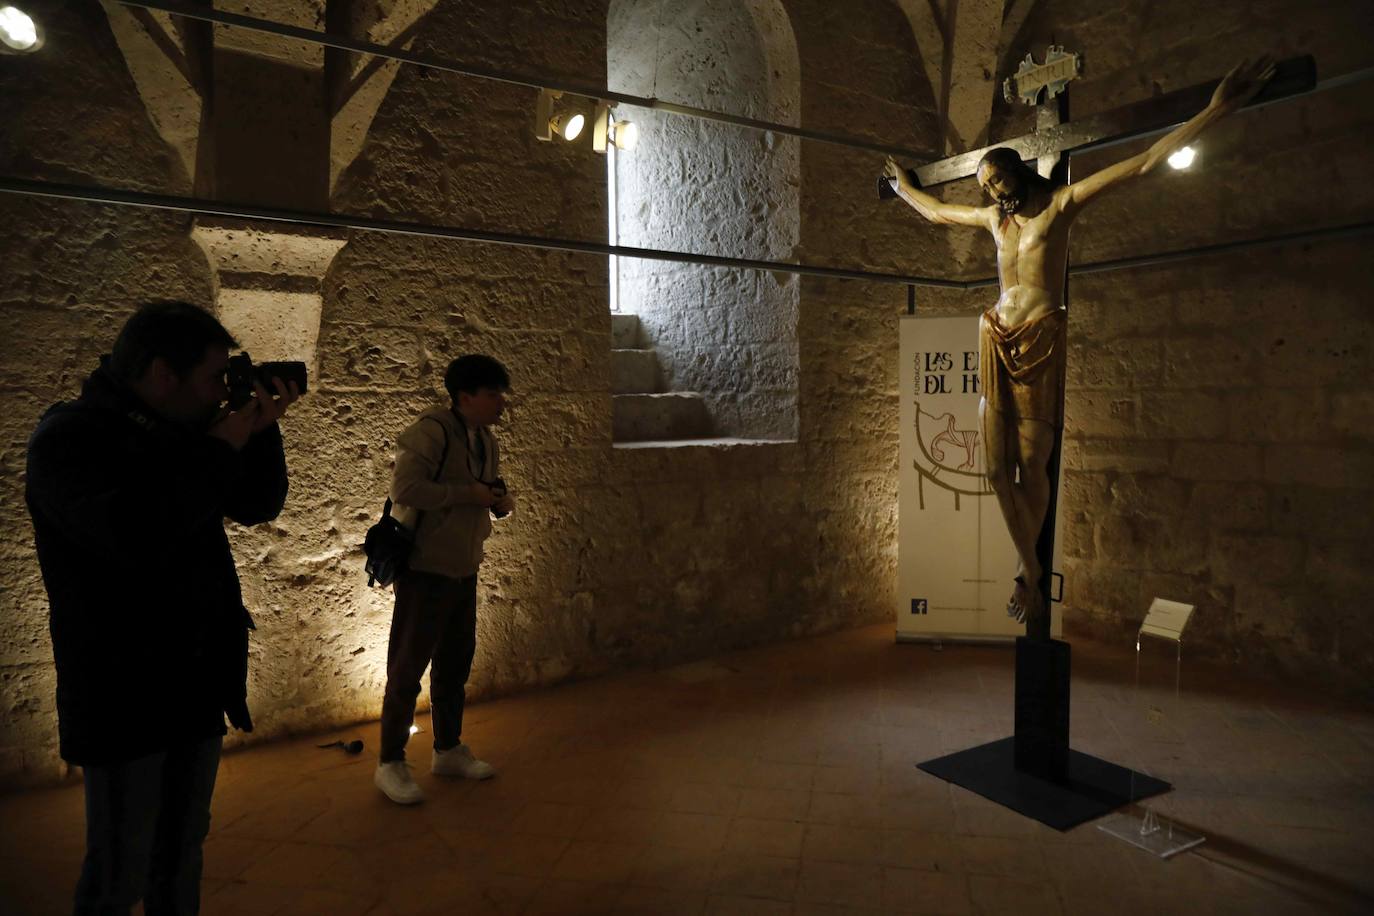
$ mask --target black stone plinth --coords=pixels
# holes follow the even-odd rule
[[[921,769],[1061,831],[1105,815],[1127,803],[1157,795],[1170,789],[1169,783],[1073,750],[1066,750],[1066,764],[1062,780],[1048,780],[1015,767],[1015,739],[1010,737],[918,764]]]
[[[1068,767],[1070,706],[1070,645],[1061,640],[1020,637],[1016,640],[1015,686],[1014,756],[1016,769],[1052,781],[1064,779]]]

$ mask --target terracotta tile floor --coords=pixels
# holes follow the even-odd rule
[[[1187,661],[1183,697],[1173,704],[1169,671],[1145,670],[1146,694],[1135,694],[1129,653],[1080,641],[1074,647],[1073,742],[1076,749],[1155,772],[1177,786],[1156,807],[1206,834],[1205,846],[1163,862],[1087,825],[1061,834],[916,770],[915,762],[1010,734],[1012,658],[1010,649],[895,645],[890,624],[744,653],[666,670],[624,674],[472,707],[466,737],[501,773],[486,783],[440,781],[428,775],[427,733],[412,741],[412,759],[428,800],[410,810],[386,802],[371,784],[377,724],[230,752],[223,763],[205,860],[205,914],[510,914],[1231,913],[1374,912],[1374,710]],[[64,914],[82,851],[81,790],[75,786],[0,798],[0,913]],[[360,759],[314,747],[317,742],[359,736],[369,745]]]

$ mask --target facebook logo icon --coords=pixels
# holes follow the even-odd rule
[[[914,614],[925,615],[927,612],[927,599],[915,599],[914,597],[911,601],[911,613]]]

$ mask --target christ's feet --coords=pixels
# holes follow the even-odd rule
[[[1037,619],[1043,611],[1044,606],[1043,597],[1038,589],[1027,585],[1026,577],[1019,575],[1014,578],[1015,586],[1007,607],[1007,614],[1019,623]]]
[[[1015,584],[1013,592],[1007,604],[1007,615],[1014,618],[1019,622],[1024,622],[1026,616],[1030,590],[1027,587],[1023,577],[1018,575],[1014,580]]]

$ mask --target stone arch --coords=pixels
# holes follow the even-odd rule
[[[618,265],[620,307],[639,315],[642,332],[658,353],[666,389],[699,391],[706,400],[716,435],[766,439],[792,439],[797,435],[797,282],[795,276],[621,259]],[[616,159],[616,219],[620,244],[780,261],[793,259],[800,232],[799,201],[800,152],[797,138],[677,115],[623,108],[616,116],[640,122],[640,146]],[[800,73],[796,43],[787,14],[780,0],[612,0],[608,10],[608,88],[762,120],[796,124],[800,113]]]

